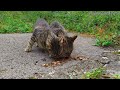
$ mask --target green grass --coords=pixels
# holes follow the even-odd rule
[[[96,69],[95,69],[89,72],[86,72],[83,76],[83,78],[88,79],[100,79],[101,77],[105,72],[105,68],[101,67]]]
[[[46,18],[49,23],[50,23],[55,20],[56,20],[62,23],[66,29],[70,31],[74,31],[82,33],[87,33],[96,35],[97,41],[96,40],[96,45],[101,46],[108,46],[112,44],[113,44],[113,36],[118,37],[116,36],[120,35],[120,11],[0,11],[0,33],[28,33],[33,31],[32,28],[33,24],[35,23],[36,19],[40,17],[41,18]],[[101,33],[102,31],[102,35]]]
[[[92,69],[92,70],[87,72],[84,74],[83,74],[81,79],[120,79],[120,74],[106,74],[106,72],[107,72],[105,67],[98,67],[100,68]]]
[[[99,27],[103,27],[106,23],[109,23],[109,27],[107,27],[106,31],[109,32],[109,31],[114,33],[119,31],[120,27],[120,22],[119,24],[120,18],[120,12],[112,12],[106,11],[103,12],[99,11],[95,12],[89,11],[53,11],[55,12],[49,11],[0,11],[0,32],[3,33],[11,33],[16,32],[14,33],[21,32],[32,32],[31,27],[32,29],[32,26],[35,22],[38,17],[42,18],[46,18],[49,23],[55,20],[57,20],[62,23],[65,27],[66,29],[75,31],[83,33],[90,33],[95,34],[97,33],[96,26],[95,27],[96,23]]]
[[[116,79],[120,79],[120,75],[119,74],[115,74],[112,76]]]

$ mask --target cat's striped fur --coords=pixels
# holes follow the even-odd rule
[[[49,55],[50,56],[54,58],[56,58],[69,57],[72,52],[73,48],[73,44],[74,40],[78,37],[77,36],[69,37],[65,31],[64,27],[58,22],[55,22],[51,23],[50,27],[49,24],[43,19],[38,19],[35,24],[34,27],[34,31],[28,44],[26,48],[25,47],[25,51],[30,52],[32,49],[33,44],[36,42],[39,47],[48,51]]]
[[[51,30],[54,34],[58,36],[60,42],[61,50],[61,54],[62,52],[61,57],[69,57],[73,50],[73,43],[74,41],[77,37],[77,35],[75,35],[71,37],[68,35],[65,29],[59,22],[55,21],[51,23],[50,26]]]

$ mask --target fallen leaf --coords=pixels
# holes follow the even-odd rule
[[[42,66],[47,67],[50,65],[48,64],[42,64]]]
[[[70,57],[75,60],[86,60],[89,59],[83,56],[78,56],[80,55],[74,57]]]

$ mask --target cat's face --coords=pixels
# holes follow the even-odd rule
[[[63,58],[70,57],[71,54],[73,50],[73,45],[74,41],[77,37],[76,34],[75,36],[69,37],[68,36],[64,38],[61,38],[60,43],[61,48],[61,52],[60,57]]]
[[[47,44],[47,49],[50,57],[55,58],[59,56],[61,48],[59,43],[59,39],[58,38],[54,38],[48,43]]]
[[[73,50],[73,44],[74,40],[78,37],[76,36],[72,36],[74,37],[63,37],[59,38],[61,37],[53,39],[52,39],[50,43],[47,44],[48,52],[49,52],[49,56],[53,58],[65,58],[70,56]]]

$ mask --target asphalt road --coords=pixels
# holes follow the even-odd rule
[[[94,60],[96,60],[101,57],[100,56],[105,50],[105,49],[94,46],[93,45],[95,40],[94,39],[94,38],[80,36],[75,40],[74,45],[74,49],[71,55],[71,57],[75,57],[78,56],[87,58],[87,61],[86,59],[74,60],[74,58],[73,58],[69,60],[69,59],[64,63],[55,67],[50,66],[46,67],[42,66],[45,64],[50,63],[56,61],[54,60],[49,58],[46,52],[41,51],[41,50],[34,46],[31,52],[28,53],[24,51],[24,49],[26,46],[28,41],[32,34],[31,33],[27,34],[0,34],[0,78],[7,79],[20,79],[39,78],[45,78],[43,79],[50,78],[56,79],[63,78],[71,78],[70,76],[70,72],[73,72],[73,70],[78,70],[75,72],[80,72],[81,74],[85,71],[90,70],[92,69],[100,66],[101,65]]]

